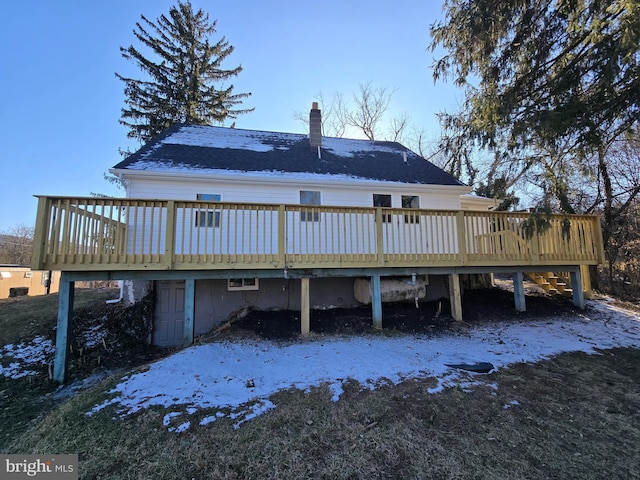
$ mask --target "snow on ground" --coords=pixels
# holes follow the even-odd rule
[[[80,344],[84,346],[84,348],[90,348],[94,347],[100,343],[105,339],[107,334],[107,330],[104,324],[102,323],[91,326],[84,331],[79,333],[80,340]],[[106,321],[106,317],[101,320]]]
[[[55,351],[55,347],[50,339],[39,336],[28,342],[24,342],[17,344],[8,344],[0,347],[0,376],[16,379],[37,374],[36,368],[39,369],[44,365],[51,365],[53,361],[53,356]],[[103,324],[99,324],[90,327],[83,331],[78,332],[77,345],[83,348],[92,348],[102,342],[108,332]]]
[[[437,380],[437,386],[429,390],[435,393],[446,387],[459,385],[466,389],[474,386],[467,373],[445,366],[449,364],[491,362],[497,369],[518,362],[532,362],[563,352],[580,351],[597,354],[597,349],[632,346],[640,347],[640,315],[618,309],[604,302],[588,302],[588,308],[583,314],[559,319],[520,320],[471,326],[468,330],[427,335],[330,337],[313,337],[309,340],[280,343],[263,340],[234,340],[191,347],[152,364],[148,370],[126,376],[110,393],[114,396],[86,414],[91,415],[114,403],[123,417],[157,404],[171,409],[164,423],[170,431],[181,432],[190,428],[191,422],[183,418],[202,408],[215,409],[214,413],[200,421],[204,425],[226,416],[236,420],[236,427],[262,413],[276,407],[268,398],[275,392],[292,387],[307,391],[314,386],[329,385],[334,401],[340,398],[344,381],[355,379],[365,388],[373,389],[382,384],[396,384],[406,379],[432,377]]]
[[[36,337],[30,342],[24,342],[16,345],[12,344],[8,344],[0,347],[0,375],[6,377],[16,379],[31,375],[35,375],[36,371],[30,369],[36,366],[40,366],[47,363],[47,359],[54,353],[54,347],[51,341],[43,337]]]

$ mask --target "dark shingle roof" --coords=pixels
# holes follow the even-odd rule
[[[312,178],[316,175],[401,183],[461,186],[464,184],[399,143],[322,137],[321,159],[316,150],[312,152],[307,135],[257,131],[208,126],[200,126],[179,124],[174,126],[114,167],[116,169],[175,172],[187,172],[218,173],[229,172],[250,173],[257,175],[303,178]]]

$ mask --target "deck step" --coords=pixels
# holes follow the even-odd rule
[[[526,275],[546,292],[550,294],[556,294],[566,296],[572,296],[572,291],[569,285],[565,281],[563,277],[552,272],[526,272]]]

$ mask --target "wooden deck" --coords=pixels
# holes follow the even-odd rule
[[[168,200],[80,198],[39,196],[32,260],[32,270],[61,270],[56,347],[53,379],[64,383],[72,329],[74,284],[75,280],[104,278],[157,280],[171,278],[185,280],[184,344],[189,346],[194,340],[195,282],[198,278],[285,277],[301,278],[301,334],[309,332],[309,278],[316,276],[371,276],[373,327],[382,328],[381,277],[411,274],[449,274],[449,292],[453,319],[462,320],[460,273],[513,272],[516,310],[525,311],[523,276],[526,272],[556,270],[569,272],[572,285],[581,285],[586,266],[603,263],[603,247],[599,218],[591,216],[549,216],[547,229],[540,233],[530,228],[529,215],[524,213],[260,204]],[[583,289],[573,288],[574,304],[584,307]]]
[[[167,200],[39,197],[32,266],[36,270],[86,271],[237,270],[381,268],[415,267],[468,267],[594,265],[603,262],[603,249],[599,218],[594,216],[552,216],[548,218],[549,228],[542,233],[527,234],[528,214],[524,213],[261,204],[248,204]]]

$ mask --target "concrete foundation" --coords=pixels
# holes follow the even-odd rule
[[[195,281],[194,321],[193,330],[195,335],[205,334],[226,320],[235,313],[248,309],[263,310],[301,310],[301,279],[258,279],[258,288],[254,290],[230,290],[226,279],[208,279]],[[185,316],[185,281],[180,281],[160,282],[156,287],[156,309],[154,323],[153,343],[164,346],[181,345],[183,338],[183,320]],[[357,279],[344,277],[309,279],[309,304],[311,310],[338,308],[354,308],[371,302],[370,278]],[[412,286],[407,283],[412,281],[412,277],[391,279],[382,277],[381,283],[385,285],[382,296],[384,301],[414,301],[416,296],[423,301],[435,300],[448,297],[445,276],[435,275],[429,276],[428,283],[424,276],[416,278],[416,284]],[[149,287],[149,282],[125,282],[123,299],[127,302],[134,298],[142,298]]]

